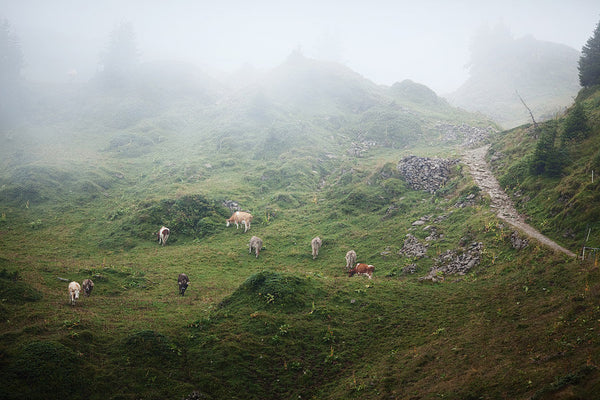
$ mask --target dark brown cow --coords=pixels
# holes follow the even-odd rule
[[[83,292],[86,297],[89,297],[94,287],[94,284],[92,280],[90,279],[86,279],[82,282],[82,286]]]
[[[179,294],[184,297],[184,294],[190,282],[189,278],[188,277],[185,273],[181,273],[178,278]]]

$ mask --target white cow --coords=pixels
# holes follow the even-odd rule
[[[357,258],[356,252],[353,250],[349,250],[351,251],[348,251],[345,257],[346,261],[346,270],[348,271],[353,268]]]
[[[322,240],[318,236],[314,238],[313,238],[311,242],[312,251],[312,255],[313,259],[316,259],[318,255],[319,251],[320,248],[322,244]]]
[[[249,253],[251,253],[253,249],[255,250],[256,258],[258,258],[260,250],[261,250],[263,246],[263,240],[256,236],[252,236],[249,243]]]
[[[68,288],[69,297],[71,305],[74,306],[76,301],[79,297],[79,294],[81,290],[79,283],[73,281],[69,283]]]

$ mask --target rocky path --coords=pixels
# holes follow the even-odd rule
[[[528,236],[553,249],[573,257],[577,256],[573,252],[559,245],[536,230],[525,222],[523,217],[516,210],[510,198],[506,194],[500,186],[485,160],[485,156],[489,146],[479,147],[480,148],[466,150],[463,156],[463,162],[469,167],[474,180],[479,187],[490,195],[492,208],[496,209],[498,217],[518,229],[524,232]]]

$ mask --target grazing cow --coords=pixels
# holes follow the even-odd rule
[[[256,258],[258,258],[260,250],[261,250],[263,246],[263,240],[256,236],[252,236],[249,243],[249,251],[250,255],[253,249],[255,250]]]
[[[351,250],[347,252],[345,257],[346,261],[346,267],[345,265],[346,271],[348,271],[355,266],[354,265],[356,262],[357,256],[355,251],[353,250]]]
[[[247,232],[248,229],[250,229],[251,221],[253,220],[253,216],[249,213],[248,212],[236,211],[230,218],[226,220],[226,226],[229,227],[231,223],[235,223],[237,229],[239,228],[239,224],[241,223],[243,224],[245,228],[244,232]]]
[[[82,283],[83,292],[86,297],[89,297],[94,287],[94,284],[92,280],[90,279],[85,279]]]
[[[166,243],[168,239],[170,234],[170,230],[167,227],[163,226],[162,226],[158,233],[158,243],[162,245],[162,246],[166,245]]]
[[[74,306],[76,301],[79,297],[79,294],[81,289],[80,284],[74,281],[73,281],[69,283],[68,288],[69,297],[71,305]]]
[[[179,294],[184,297],[184,294],[190,282],[189,278],[188,277],[185,273],[181,273],[178,278]]]
[[[356,274],[357,275],[365,275],[369,277],[369,279],[372,279],[372,275],[374,271],[374,267],[375,266],[362,263],[358,263],[355,267],[349,270],[348,274],[349,278]]]
[[[320,248],[322,244],[322,240],[317,236],[318,237],[313,238],[311,242],[313,260],[317,258],[319,251]]]

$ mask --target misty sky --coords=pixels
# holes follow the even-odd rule
[[[87,80],[95,73],[101,50],[107,45],[110,32],[121,22],[131,22],[134,28],[141,61],[171,59],[191,62],[207,68],[233,71],[247,64],[262,69],[278,66],[293,50],[300,49],[307,57],[338,61],[376,83],[389,85],[407,78],[425,84],[440,94],[451,92],[468,78],[469,43],[481,26],[503,24],[517,38],[530,34],[537,39],[565,44],[579,50],[592,34],[600,18],[600,2],[596,0],[530,0],[510,1],[460,0],[456,1],[430,0],[403,1],[379,0],[362,1],[348,0],[219,0],[101,0],[0,0],[0,19],[8,20],[12,31],[19,38],[26,62],[24,75],[31,80],[67,81],[69,70],[78,70],[77,80]]]

